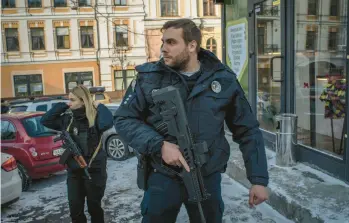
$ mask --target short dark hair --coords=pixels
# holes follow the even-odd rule
[[[172,20],[165,23],[162,28],[161,31],[165,30],[169,28],[173,28],[177,29],[182,28],[183,30],[183,36],[182,36],[186,44],[194,40],[197,42],[197,47],[196,49],[198,53],[200,49],[202,36],[201,31],[192,20],[184,18],[185,19],[182,19]]]

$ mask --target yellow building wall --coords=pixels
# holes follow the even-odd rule
[[[1,66],[1,98],[8,98],[15,97],[14,93],[13,78],[14,75],[37,74],[41,74],[42,78],[44,94],[45,95],[65,94],[64,72],[72,72],[93,71],[93,84],[96,86],[100,85],[99,80],[99,70],[96,61],[81,61],[83,62],[59,63],[32,64],[28,65],[11,65]]]

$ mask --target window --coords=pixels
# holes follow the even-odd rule
[[[210,50],[212,52],[216,55],[217,53],[217,44],[215,39],[213,38],[211,38],[207,40],[206,45],[206,49]]]
[[[18,29],[16,28],[6,28],[5,30],[6,44],[6,48],[8,52],[11,51],[19,51],[18,31]]]
[[[42,7],[42,3],[41,0],[28,0],[28,8],[40,8]]]
[[[115,71],[115,90],[125,90],[130,85],[131,81],[135,78],[135,74],[136,74],[135,70],[124,70],[125,74],[126,86],[124,86],[123,72],[122,70],[119,70]]]
[[[339,1],[337,0],[331,0],[330,7],[330,16],[339,16]]]
[[[92,0],[79,0],[79,7],[81,7],[92,6],[91,1]]]
[[[2,0],[2,8],[15,8],[16,6],[15,1],[17,0]]]
[[[54,0],[54,7],[67,7],[67,0]]]
[[[303,9],[302,6],[303,0],[296,0],[295,17],[295,39],[294,84],[295,112],[298,117],[298,137],[298,144],[313,148],[343,159],[344,150],[348,149],[345,147],[346,120],[346,111],[348,99],[345,97],[345,93],[348,89],[348,81],[346,77],[348,70],[346,55],[341,52],[336,52],[345,46],[348,40],[348,30],[346,30],[348,19],[345,9],[337,21],[331,22],[331,27],[327,19],[314,22],[310,22],[304,21],[302,14]],[[327,3],[330,8],[330,1],[322,1]],[[311,52],[305,52],[310,49],[314,51]],[[332,4],[337,1],[331,1],[331,6]],[[310,23],[306,26],[304,23]]]
[[[316,41],[317,33],[314,31],[307,31],[306,38],[306,50],[315,50],[317,49],[316,45],[317,39]]]
[[[60,28],[56,28],[57,47],[57,49],[68,49],[70,48],[70,44],[69,29],[68,27],[58,27]]]
[[[114,5],[119,6],[123,6],[127,5],[127,0],[114,0]]]
[[[22,123],[27,133],[30,137],[38,137],[51,136],[56,134],[53,131],[41,124],[41,120],[42,116],[37,116],[28,118],[22,120]]]
[[[11,107],[11,108],[9,112],[9,113],[20,112],[27,111],[28,106],[14,106],[16,107]]]
[[[16,130],[13,124],[8,121],[2,120],[1,123],[1,140],[14,140],[16,137]]]
[[[337,32],[329,32],[328,43],[328,50],[336,50],[337,48]]]
[[[308,15],[317,15],[318,13],[318,0],[308,0]]]
[[[34,96],[43,95],[43,90],[42,79],[41,74],[34,74],[32,75],[16,75],[13,77],[14,83],[15,93],[15,97],[19,97],[24,96],[22,97],[30,96]]]
[[[213,0],[203,0],[203,12],[204,16],[214,16],[215,14],[215,5]]]
[[[95,100],[104,100],[105,98],[104,94],[95,94]]]
[[[32,46],[32,50],[45,50],[44,37],[44,28],[31,28],[30,30],[31,34]]]
[[[91,26],[83,26],[85,27],[80,27],[81,33],[81,48],[94,48],[94,40],[93,27]]]
[[[118,25],[116,26],[115,27],[115,42],[116,46],[128,46],[128,29],[127,25]]]
[[[18,112],[27,111],[28,107],[29,106],[24,105],[20,105],[20,106],[11,107],[10,111],[9,112],[9,113]]]
[[[44,105],[39,105],[36,107],[36,111],[47,111],[47,105],[46,104]]]
[[[161,16],[178,16],[178,0],[161,0]]]
[[[76,86],[79,85],[83,85],[87,87],[89,87],[93,86],[93,75],[92,71],[88,71],[84,72],[77,72],[65,73],[65,81],[66,91],[67,93]]]

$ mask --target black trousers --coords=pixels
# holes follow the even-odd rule
[[[106,170],[106,165],[104,165],[100,168],[96,169],[90,169],[89,171],[92,179],[88,180],[85,176],[83,171],[75,171],[73,172],[68,170],[67,186],[68,190],[68,197],[70,213],[71,218],[73,223],[86,223],[87,221],[86,217],[84,213],[85,199],[87,200],[88,211],[91,217],[91,223],[104,223],[104,212],[101,206],[101,201],[104,195],[105,190],[106,186],[107,175]]]
[[[177,216],[183,203],[185,206],[191,223],[202,223],[197,205],[188,202],[188,196],[184,184],[160,173],[153,173],[149,176],[148,183],[148,188],[145,192],[141,205],[141,211],[143,218],[141,223],[175,223]],[[202,202],[202,207],[204,214],[207,223],[221,223],[224,210],[224,205],[221,194],[221,173],[215,173],[203,179],[207,192],[211,195],[209,199]]]

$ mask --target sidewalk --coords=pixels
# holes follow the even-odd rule
[[[268,188],[269,188],[270,195],[268,203],[276,210],[289,219],[303,223],[335,222],[342,223],[349,223],[349,185],[322,172],[300,163],[293,167],[288,168],[275,166],[275,154],[272,150],[266,149],[270,181]],[[226,173],[235,180],[249,188],[250,184],[246,177],[244,164],[241,153],[237,144],[232,141],[231,136],[226,135],[231,147],[231,154]]]

